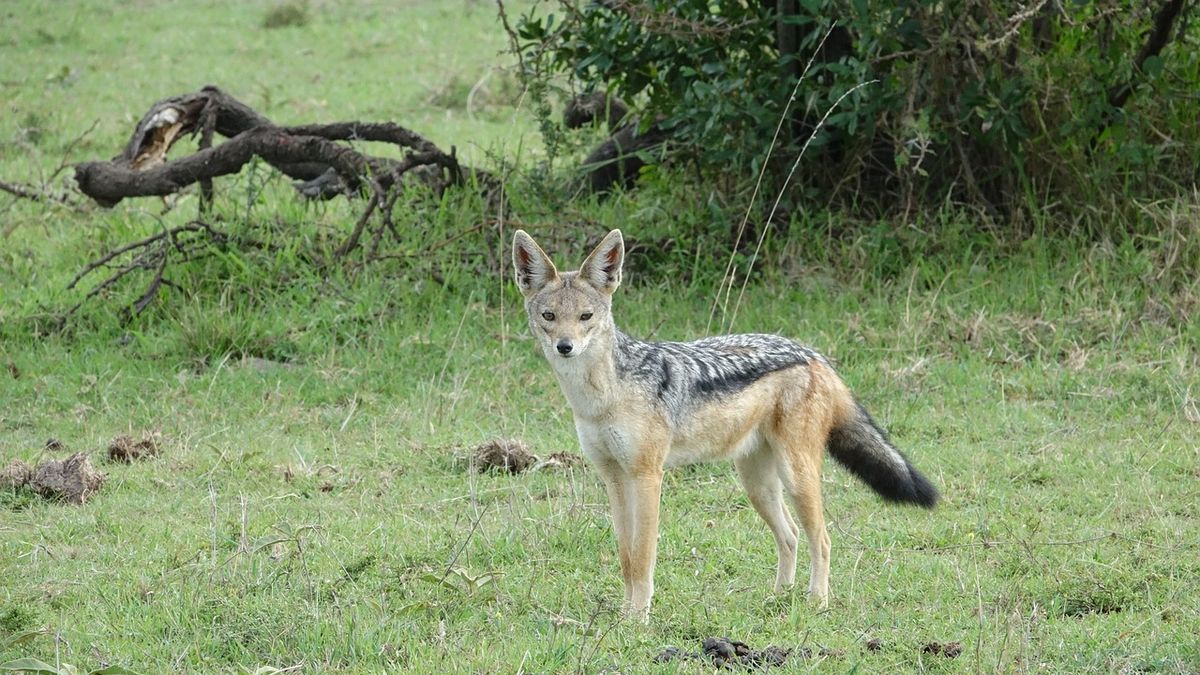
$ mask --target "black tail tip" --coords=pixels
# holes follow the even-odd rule
[[[897,501],[911,503],[931,510],[939,502],[940,496],[934,485],[918,471],[910,466],[909,468],[911,480],[903,494],[898,497]]]

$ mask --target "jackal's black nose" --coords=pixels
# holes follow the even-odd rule
[[[564,356],[570,354],[572,351],[573,347],[571,343],[566,341],[561,341],[557,343],[556,348],[559,353]]]

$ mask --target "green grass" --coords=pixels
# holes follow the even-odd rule
[[[0,124],[7,165],[22,162],[8,154],[19,147],[53,169],[65,144],[96,123],[96,127],[79,147],[75,160],[112,157],[128,138],[136,121],[160,98],[196,90],[207,84],[216,84],[279,124],[296,124],[357,119],[393,121],[418,131],[446,149],[455,144],[466,161],[476,161],[501,139],[515,147],[532,125],[498,101],[505,76],[492,70],[509,62],[499,54],[508,44],[490,3],[460,0],[395,3],[388,2],[230,3],[145,2],[117,3],[76,0],[66,3],[23,0],[6,4],[0,38],[0,76],[5,108]],[[263,29],[263,21],[284,6],[306,7],[306,23]],[[466,93],[482,79],[482,106],[466,110]],[[459,90],[468,82],[460,97],[448,97],[447,88]]]
[[[666,174],[640,193],[598,203],[547,202],[535,188],[513,192],[518,211],[561,264],[577,264],[587,239],[619,225],[635,241],[627,282],[616,298],[617,321],[632,334],[679,340],[717,329],[775,331],[806,341],[834,358],[846,380],[946,498],[934,512],[887,506],[832,462],[824,484],[833,547],[831,608],[816,612],[802,596],[773,596],[774,545],[725,464],[687,467],[667,476],[654,612],[649,627],[619,620],[620,578],[603,489],[587,467],[510,476],[474,473],[466,460],[471,446],[494,437],[523,438],[537,454],[577,450],[570,412],[526,330],[517,292],[499,273],[508,235],[486,227],[440,249],[437,243],[481,222],[481,203],[469,197],[403,204],[404,260],[313,272],[301,255],[344,237],[358,204],[297,205],[285,182],[273,179],[255,200],[256,179],[247,175],[218,182],[220,223],[288,244],[274,253],[230,251],[174,272],[180,286],[128,324],[115,317],[147,281],[139,277],[86,305],[66,332],[47,331],[49,317],[81,298],[63,288],[86,258],[196,213],[188,202],[164,214],[156,199],[79,213],[0,198],[0,460],[48,458],[47,437],[91,455],[109,480],[83,507],[48,503],[24,491],[0,491],[0,663],[25,656],[91,668],[114,663],[141,671],[252,671],[261,666],[309,671],[708,672],[700,663],[650,663],[669,644],[693,651],[707,635],[831,652],[789,665],[792,671],[1186,671],[1200,669],[1200,468],[1200,344],[1196,196],[1145,206],[1144,235],[1017,239],[993,234],[961,214],[914,226],[854,225],[814,217],[767,244],[773,264],[751,284],[738,312],[708,317],[725,260],[706,200]],[[307,4],[307,23],[262,30],[270,5],[72,5],[28,3],[6,7],[0,54],[3,95],[20,114],[0,116],[0,177],[14,181],[54,167],[65,145],[94,119],[103,120],[81,149],[86,157],[113,155],[133,122],[154,99],[198,87],[195,62],[210,64],[223,86],[279,121],[391,117],[447,144],[513,153],[533,122],[501,103],[481,119],[428,102],[496,62],[504,41],[489,4]],[[113,435],[162,433],[160,457],[131,465],[106,463],[102,452]],[[957,660],[921,652],[933,641],[963,643]],[[44,77],[61,63],[73,64],[80,76],[62,85]],[[171,48],[195,34],[201,57]],[[33,146],[22,119],[45,121]]]

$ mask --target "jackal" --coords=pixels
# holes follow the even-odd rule
[[[851,393],[823,355],[783,337],[763,334],[726,335],[689,342],[640,342],[615,328],[610,303],[623,275],[624,245],[620,230],[611,231],[575,272],[560,272],[527,232],[516,231],[512,252],[517,283],[524,297],[530,329],[540,345],[572,409],[582,451],[601,476],[607,490],[624,582],[626,613],[646,621],[653,593],[661,486],[664,468],[699,461],[732,459],[750,501],[773,533],[778,553],[776,593],[794,583],[799,528],[785,504],[786,494],[806,532],[811,563],[809,596],[822,607],[828,600],[830,544],[824,521],[820,473],[825,450],[885,499],[931,507],[939,500],[935,487],[907,461]]]

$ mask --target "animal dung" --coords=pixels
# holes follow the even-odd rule
[[[577,454],[566,452],[555,452],[541,458],[531,452],[527,444],[519,440],[495,438],[482,443],[473,449],[469,462],[480,473],[495,471],[512,474],[560,469],[571,469],[582,463],[583,457]]]
[[[29,488],[42,497],[74,504],[83,504],[99,490],[106,478],[105,474],[95,470],[86,454],[78,452],[63,460],[49,460],[41,463],[34,468],[28,480]]]
[[[109,460],[130,463],[136,460],[149,458],[157,454],[159,449],[157,442],[152,438],[148,437],[138,441],[127,435],[119,435],[110,442],[107,452]]]
[[[533,466],[537,461],[537,457],[530,452],[528,446],[519,440],[511,439],[492,439],[476,447],[474,452],[475,466],[479,472],[499,471],[515,474],[521,473]]]

